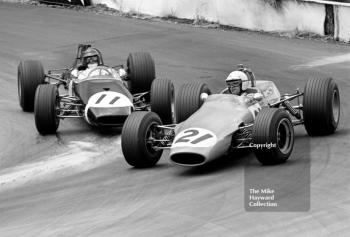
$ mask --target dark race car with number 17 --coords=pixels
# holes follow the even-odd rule
[[[20,105],[24,111],[34,111],[36,127],[39,133],[44,135],[55,133],[59,125],[60,120],[68,118],[84,118],[90,125],[99,127],[122,126],[129,115],[134,111],[153,111],[163,115],[164,121],[171,122],[173,115],[170,110],[164,112],[164,107],[171,108],[173,103],[173,97],[168,100],[162,97],[164,90],[172,96],[173,88],[170,80],[155,79],[155,69],[154,60],[148,52],[129,53],[126,69],[121,65],[111,67],[104,64],[100,51],[87,44],[79,44],[76,59],[71,67],[60,69],[51,69],[46,74],[40,61],[32,60],[21,61],[18,67],[18,90]]]

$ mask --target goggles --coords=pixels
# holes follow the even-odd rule
[[[93,57],[88,57],[86,58],[86,62],[87,64],[91,63],[95,63],[98,62],[98,57],[96,56],[91,56]]]
[[[242,84],[241,80],[233,80],[231,81],[227,81],[226,83],[228,86],[237,87],[241,85]]]

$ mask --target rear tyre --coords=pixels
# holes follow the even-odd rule
[[[201,96],[203,92],[209,95],[211,94],[211,92],[209,88],[208,88],[206,84],[200,83],[188,83],[181,86],[177,95],[177,97],[175,107],[175,112],[177,123],[179,123],[185,120],[189,117],[201,107],[204,102]]]
[[[303,101],[303,115],[305,128],[307,132],[310,136],[324,135],[328,135],[334,133],[339,123],[340,115],[340,96],[338,86],[332,78],[310,78],[305,85]]]
[[[152,143],[147,141],[151,138],[155,138],[157,134],[155,126],[162,124],[161,120],[158,115],[152,112],[140,111],[138,112],[134,112],[129,116],[124,124],[122,131],[121,143],[122,149],[123,154],[128,164],[134,167],[139,168],[154,167],[159,160],[162,154],[163,150],[156,150],[152,147]]]
[[[35,103],[34,110],[36,128],[41,135],[53,134],[56,132],[59,125],[60,120],[58,117],[59,101],[58,90],[56,86],[49,84],[43,85],[38,85],[35,96]]]
[[[152,84],[150,93],[151,95],[151,100],[150,102],[152,111],[158,114],[164,124],[173,124],[174,122],[174,87],[171,81],[167,79],[155,79]]]
[[[138,52],[129,54],[127,61],[127,69],[130,89],[133,94],[138,93],[149,91],[152,83],[155,77],[155,66],[154,61],[150,54],[146,52]]]
[[[40,61],[32,60],[26,60],[20,62],[18,66],[18,76],[17,74],[18,90],[19,102],[21,107],[23,111],[32,112],[34,108],[34,99],[37,86],[45,82],[45,76],[43,67]]]
[[[260,111],[256,118],[255,123],[253,129],[253,142],[256,146],[260,145],[260,147],[255,147],[254,153],[259,162],[265,165],[269,165],[282,163],[286,161],[290,156],[292,152],[294,144],[294,129],[290,118],[287,112],[283,110],[279,109],[272,108],[268,108]]]

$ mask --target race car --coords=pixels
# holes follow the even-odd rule
[[[183,166],[200,166],[225,154],[230,155],[234,150],[252,148],[258,161],[264,165],[283,163],[290,157],[294,144],[294,126],[303,125],[310,136],[329,135],[336,131],[340,117],[340,96],[338,86],[332,78],[309,78],[302,93],[298,88],[295,93],[281,95],[275,84],[271,81],[255,80],[255,88],[248,88],[260,92],[249,98],[232,94],[211,94],[209,88],[204,83],[188,83],[181,86],[176,99],[175,109],[177,124],[164,124],[155,112],[137,112],[128,117],[122,131],[122,150],[127,163],[136,168],[151,167],[156,165],[165,149],[170,150],[169,154],[171,162]],[[303,103],[299,102],[302,96]]]
[[[56,133],[61,119],[70,118],[83,118],[91,125],[100,127],[117,126],[121,127],[129,115],[134,111],[146,111],[151,110],[161,115],[164,122],[171,123],[173,119],[172,107],[174,90],[172,84],[169,80],[155,79],[155,68],[154,61],[150,54],[145,52],[129,53],[126,71],[123,65],[111,67],[104,64],[101,52],[97,49],[88,44],[79,44],[76,58],[71,68],[57,69],[52,69],[45,73],[41,62],[34,60],[20,61],[18,68],[18,91],[20,106],[25,111],[34,111],[36,128],[41,135]],[[165,91],[168,98],[162,98]]]

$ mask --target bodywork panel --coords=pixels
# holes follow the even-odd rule
[[[176,135],[170,151],[170,159],[177,164],[188,165],[183,163],[178,155],[191,154],[198,154],[204,158],[203,163],[208,160],[216,158],[220,156],[226,152],[230,146],[233,133],[238,129],[240,124],[245,123],[250,123],[254,121],[254,115],[248,108],[243,98],[241,97],[229,94],[218,94],[214,95],[210,95],[200,109],[191,116],[185,121],[177,126],[175,130]],[[202,141],[201,138],[207,138]],[[200,164],[191,164],[195,166]]]
[[[132,95],[123,83],[123,81],[112,78],[91,78],[93,79],[89,79],[78,82],[74,82],[74,88],[75,92],[85,105],[86,104],[87,104],[90,97],[95,94],[99,92],[106,91],[112,91],[117,92],[123,94],[129,98],[132,102]]]
[[[121,126],[129,115],[130,115],[134,108],[131,100],[126,96],[124,94],[113,91],[103,91],[94,94],[89,98],[88,103],[85,108],[85,118],[88,123],[93,125],[100,126]]]

